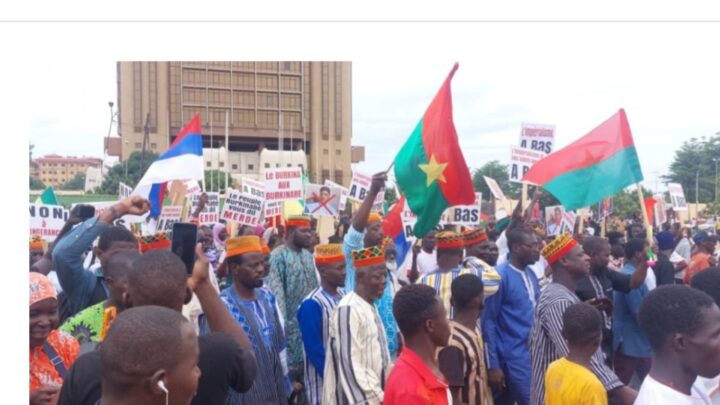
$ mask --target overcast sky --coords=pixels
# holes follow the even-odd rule
[[[626,110],[648,187],[655,189],[657,174],[664,174],[682,142],[693,137],[709,136],[720,131],[720,66],[716,43],[703,29],[645,24],[617,27],[610,25],[589,29],[569,24],[535,30],[533,24],[522,25],[522,35],[505,35],[520,26],[510,24],[472,32],[479,40],[468,40],[463,26],[457,29],[457,35],[466,39],[461,47],[457,46],[437,55],[414,52],[424,47],[400,36],[379,48],[377,55],[372,48],[352,57],[353,93],[353,145],[365,145],[367,162],[358,165],[358,169],[368,174],[385,169],[417,123],[456,60],[461,64],[452,83],[455,125],[467,163],[475,169],[494,158],[508,164],[511,145],[518,144],[521,122],[556,125],[556,150],[582,136],[622,108]],[[109,122],[108,101],[116,101],[116,58],[103,55],[67,64],[47,59],[28,70],[43,93],[35,102],[30,124],[30,141],[35,144],[35,156],[47,154],[102,156],[103,137],[107,135]],[[443,48],[442,39],[427,45]],[[393,49],[406,49],[395,56]]]

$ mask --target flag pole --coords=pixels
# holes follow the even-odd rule
[[[393,160],[388,168],[385,173],[387,173],[385,174],[389,173],[392,168],[393,168],[394,164],[394,160]]]
[[[605,238],[606,234],[607,218],[608,217],[606,217],[602,219],[601,224],[601,235],[599,235],[603,238]]]
[[[642,213],[646,231],[646,237],[648,242],[652,247],[652,229],[649,223],[649,219],[645,207],[641,184],[639,181],[637,184],[637,193],[640,205],[640,208]]]

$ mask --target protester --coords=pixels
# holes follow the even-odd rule
[[[427,286],[414,284],[402,288],[397,294],[393,303],[393,313],[398,322],[405,344],[389,376],[383,402],[384,405],[405,405],[410,404],[443,405],[450,404],[446,379],[439,367],[436,358],[437,350],[447,345],[450,332],[446,310],[433,289]]]
[[[720,267],[714,267],[702,271],[694,276],[691,281],[691,287],[702,291],[711,296],[717,305],[720,306]],[[698,376],[698,380],[703,384],[709,397],[710,397],[714,404],[720,403],[720,374],[719,374],[712,378],[705,378],[701,376]]]
[[[124,311],[115,320],[100,348],[100,355],[102,370],[102,395],[101,404],[110,405],[131,403],[139,405],[170,404],[177,405],[190,403],[196,393],[201,372],[198,366],[199,353],[198,338],[193,328],[181,314],[168,308],[156,306],[143,306]]]
[[[212,228],[213,234],[214,244],[217,251],[220,253],[225,251],[225,242],[228,235],[226,225],[222,223],[215,223]]]
[[[680,231],[674,252],[682,258],[682,262],[677,264],[676,263],[675,284],[684,284],[686,269],[692,258],[691,230],[687,227],[683,227]]]
[[[116,219],[126,215],[142,215],[150,210],[150,201],[138,196],[131,196],[113,205],[98,216],[86,220],[68,233],[53,247],[53,263],[65,295],[65,304],[61,310],[60,318],[61,322],[90,306],[108,299],[109,291],[102,269],[107,267],[107,261],[116,253],[122,251],[138,251],[138,243],[134,235],[124,227],[109,225]],[[98,245],[94,248],[94,254],[99,258],[101,266],[96,272],[87,271],[83,266],[82,256],[99,235]]]
[[[29,276],[29,303],[30,379],[30,404],[34,405],[54,403],[69,369],[78,356],[79,345],[76,339],[62,331],[57,330],[58,322],[58,305],[57,294],[47,277],[39,273],[31,272]]]
[[[630,275],[609,269],[610,257],[610,245],[605,239],[598,237],[588,237],[582,244],[583,250],[590,258],[590,274],[578,280],[575,293],[581,301],[588,302],[602,312],[603,324],[603,338],[601,346],[607,366],[612,367],[614,355],[613,346],[613,291],[626,294],[643,285],[646,277],[648,268],[644,262]]]
[[[196,250],[196,260],[192,275],[188,278],[184,263],[174,254],[165,250],[156,250],[145,253],[135,261],[128,275],[127,291],[124,295],[122,309],[154,305],[165,307],[181,313],[183,304],[189,302],[192,292],[196,294],[203,308],[206,334],[198,338],[200,355],[198,365],[201,371],[197,394],[191,402],[195,405],[206,405],[224,404],[230,391],[244,392],[254,385],[257,364],[248,336],[234,319],[209,281],[209,263],[202,253],[202,246],[198,244]],[[59,405],[95,405],[101,396],[101,383],[102,365],[100,352],[96,350],[80,356],[70,371],[60,394]],[[144,328],[137,333],[144,333]]]
[[[29,247],[29,266],[31,267],[43,257],[45,253],[45,244],[40,236],[36,235],[32,235],[30,238]]]
[[[421,243],[413,246],[412,253],[412,259],[410,272],[415,279],[436,270],[438,268],[437,261],[437,257],[435,249],[436,237],[437,232],[434,229],[427,232],[421,239]]]
[[[406,275],[398,271],[398,267],[396,259],[397,251],[393,240],[386,236],[383,241],[383,245],[385,250],[385,261],[388,272],[388,277],[392,284],[392,296],[394,297],[398,289],[403,286],[410,284],[410,283]]]
[[[718,235],[710,235],[704,231],[700,231],[693,237],[698,249],[692,256],[689,262],[684,278],[684,283],[689,284],[693,276],[703,270],[712,266],[717,265],[717,259],[714,255],[718,239]]]
[[[464,274],[453,280],[451,287],[452,292],[451,304],[455,314],[450,322],[451,333],[447,347],[441,349],[438,353],[438,361],[440,369],[447,379],[451,391],[454,404],[493,404],[493,396],[488,384],[483,337],[477,332],[477,324],[484,309],[484,285],[482,280],[474,274]]]
[[[676,405],[711,404],[711,400],[702,383],[696,377],[713,378],[720,373],[720,310],[711,297],[700,290],[674,285],[660,287],[650,292],[640,306],[638,314],[639,323],[652,348],[653,358],[651,370],[641,385],[635,405],[671,404]]]
[[[449,313],[449,317],[453,318],[453,310],[450,304],[452,281],[462,274],[474,274],[479,277],[483,276],[473,267],[462,267],[464,239],[462,235],[452,231],[442,231],[437,234],[435,238],[435,243],[437,254],[438,268],[433,271],[422,276],[417,283],[427,285],[433,288],[436,292],[446,308],[450,308]]]
[[[257,360],[257,375],[253,384],[245,394],[231,392],[227,401],[231,404],[284,403],[300,388],[292,386],[284,358],[287,354],[287,344],[280,321],[282,315],[278,313],[274,295],[268,290],[263,288],[264,261],[260,240],[256,235],[229,238],[226,242],[226,265],[233,278],[233,285],[221,293],[221,298],[236,321],[247,333]]]
[[[494,262],[497,260],[497,251],[493,260],[491,249],[493,245],[497,248],[494,242],[488,240],[487,235],[482,227],[477,229],[469,229],[463,232],[463,242],[466,256],[462,263],[463,267],[475,269],[476,275],[481,277],[485,289],[484,294],[486,297],[496,293],[500,282],[500,277],[492,265],[488,263],[488,259]]]
[[[657,282],[657,286],[675,284],[675,265],[670,261],[670,257],[673,253],[674,243],[673,235],[668,231],[661,231],[656,235],[658,252],[657,257],[657,262],[652,268],[655,274]]]
[[[602,338],[603,320],[598,310],[585,303],[576,303],[569,306],[562,315],[562,336],[567,343],[568,349],[567,355],[553,362],[548,366],[545,378],[546,405],[584,404],[603,405],[608,403],[607,394],[601,382],[592,371],[591,359],[600,346]]]
[[[140,257],[139,253],[131,251],[121,251],[112,256],[108,261],[105,271],[105,278],[109,292],[108,298],[104,301],[86,308],[65,322],[59,329],[76,338],[80,345],[90,344],[103,340],[102,332],[110,325],[104,325],[104,320],[113,318],[117,308],[122,306],[123,296],[127,289],[127,277],[135,260]]]
[[[220,287],[216,274],[216,270],[220,265],[219,258],[213,244],[212,232],[208,226],[198,226],[198,241],[202,246],[203,254],[210,264],[209,281],[212,286],[219,295]],[[200,333],[200,325],[203,314],[202,306],[197,296],[193,294],[191,301],[183,306],[183,315],[187,317],[191,324],[195,329],[196,333]],[[141,239],[141,250],[146,251],[150,247],[143,244],[145,237]],[[155,246],[155,248],[167,249],[171,248],[169,243],[165,245]]]
[[[376,246],[381,246],[385,237],[382,227],[382,219],[377,213],[371,212],[372,206],[376,196],[385,185],[387,174],[382,172],[373,175],[369,191],[352,219],[352,224],[344,238],[343,249],[346,259],[346,267],[347,271],[345,287],[345,292],[348,293],[354,290],[355,282],[355,269],[351,251]],[[400,344],[397,324],[392,313],[392,305],[393,287],[391,278],[386,277],[386,286],[382,295],[375,304],[386,334],[386,340],[391,358],[395,359],[398,354]]]
[[[607,267],[611,270],[619,272],[624,265],[624,248],[626,243],[626,239],[624,233],[615,231],[607,233],[609,243],[611,248],[611,255],[610,260]]]
[[[353,291],[349,292],[341,299],[332,315],[330,324],[323,384],[323,404],[328,405],[351,403],[365,403],[371,405],[378,405],[383,402],[386,380],[392,366],[384,329],[377,310],[373,302],[381,297],[385,291],[387,271],[385,267],[384,250],[381,245],[351,251],[351,255],[356,273],[356,283]]]
[[[544,248],[542,253],[553,270],[552,282],[545,288],[540,296],[530,337],[530,354],[532,367],[531,403],[538,405],[545,404],[545,376],[548,366],[556,360],[568,355],[568,347],[562,335],[563,326],[562,321],[564,312],[573,304],[580,302],[574,292],[578,281],[590,273],[590,258],[568,232],[559,236]],[[600,380],[608,393],[619,396],[622,403],[629,403],[636,392],[624,386],[610,368],[604,363],[602,351],[597,347],[590,360],[591,369]]]
[[[333,311],[343,296],[346,272],[345,257],[343,253],[341,244],[318,245],[315,250],[315,262],[321,279],[320,286],[311,292],[302,302],[297,312],[297,317],[300,328],[304,351],[304,382],[307,402],[312,405],[321,405],[323,395],[323,379],[330,321]]]
[[[629,226],[628,231],[627,237],[628,241],[631,239],[641,239],[645,238],[646,234],[646,232],[643,225],[642,225],[638,223],[634,223]]]
[[[488,354],[488,382],[495,393],[499,395],[507,388],[502,397],[496,396],[496,402],[512,401],[522,405],[530,404],[530,394],[531,372],[528,342],[530,331],[533,324],[533,316],[540,293],[537,277],[529,267],[539,259],[539,244],[532,232],[523,228],[517,228],[510,231],[507,236],[507,242],[509,249],[509,260],[497,266],[497,271],[501,278],[500,285],[496,294],[486,298],[485,307],[482,317],[482,331]]]
[[[491,266],[495,267],[499,256],[499,250],[498,246],[495,241],[489,237],[488,242],[488,250],[487,248],[488,253],[486,257],[479,257]],[[487,234],[490,235],[490,233]]]
[[[299,384],[304,380],[302,343],[298,321],[296,315],[298,307],[304,298],[319,285],[311,252],[312,232],[310,225],[310,218],[301,216],[293,216],[286,221],[287,233],[285,244],[273,250],[270,256],[270,273],[267,278],[267,285],[274,295],[282,316],[287,337],[288,355],[288,362],[291,381]]]

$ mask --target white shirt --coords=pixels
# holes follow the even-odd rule
[[[713,405],[720,405],[720,375],[710,379],[698,376],[695,382],[703,387],[710,398]]]
[[[420,253],[417,255],[416,262],[417,266],[417,270],[421,276],[435,271],[438,267],[437,263],[436,250],[435,250],[430,254],[421,249]]]
[[[661,404],[684,405],[713,405],[704,388],[703,384],[696,380],[692,387],[690,396],[684,394],[672,388],[657,381],[649,375],[647,375],[641,386],[637,397],[633,405],[654,405]]]

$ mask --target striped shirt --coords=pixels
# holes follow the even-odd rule
[[[540,405],[545,403],[545,374],[550,363],[568,354],[568,347],[561,333],[563,324],[562,317],[566,309],[573,304],[580,302],[576,295],[566,287],[558,283],[550,283],[542,292],[538,303],[534,321],[530,336],[530,352],[532,371],[531,396],[531,403]],[[623,385],[610,368],[605,364],[601,349],[598,347],[591,359],[591,370],[598,378],[608,392]]]
[[[338,289],[338,295],[334,295],[320,287],[309,294],[303,301],[298,310],[297,315],[304,347],[304,382],[308,403],[312,405],[320,405],[322,401],[322,389],[326,347],[328,336],[329,324],[333,311],[344,294],[343,289]]]
[[[324,372],[323,393],[323,405],[343,404],[359,404],[380,405],[383,401],[385,383],[392,365],[387,347],[385,332],[376,308],[354,292],[348,293],[341,299],[332,316],[330,324],[328,346]]]
[[[454,317],[454,308],[451,307],[450,302],[452,281],[459,276],[463,274],[473,274],[479,277],[482,277],[475,268],[458,266],[457,268],[449,271],[436,270],[423,276],[418,280],[418,284],[424,284],[434,288],[438,295],[441,299],[445,307],[448,311],[450,320]]]
[[[467,256],[463,262],[463,267],[469,267],[475,269],[478,274],[480,275],[483,282],[484,292],[484,298],[494,294],[498,291],[500,283],[500,276],[493,266],[492,266],[477,257]]]
[[[481,337],[475,330],[471,330],[456,322],[450,320],[451,335],[447,346],[441,349],[438,354],[439,368],[448,380],[448,385],[452,388],[460,388],[460,398],[462,402],[472,405],[493,405],[493,397],[487,382],[487,372],[484,351],[484,345]]]

